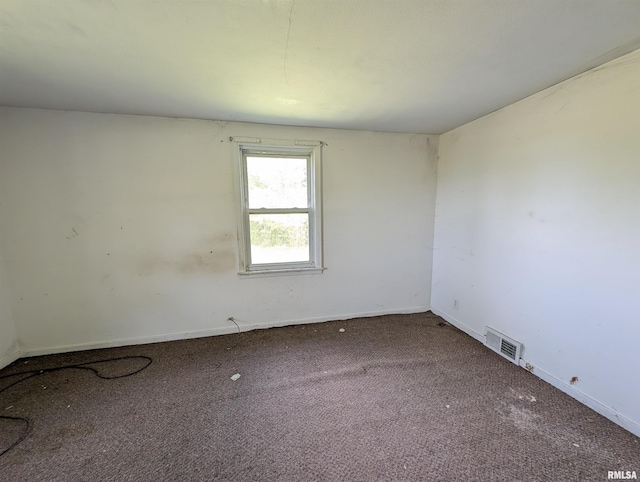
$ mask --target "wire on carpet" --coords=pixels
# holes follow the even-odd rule
[[[236,326],[238,331],[237,332],[238,336],[240,336],[241,332],[241,330],[237,322],[236,323],[234,316],[227,318],[227,320],[232,322]],[[232,346],[227,348],[227,350],[230,350],[234,348],[238,345],[239,341],[238,341]]]
[[[110,380],[128,377],[136,374],[147,368],[153,362],[150,357],[138,355],[128,356],[111,358],[84,363],[59,367],[32,370],[13,373],[8,375],[0,376],[0,380],[8,379],[22,375],[28,375],[16,381],[1,389],[0,394],[12,387],[34,377],[48,373],[69,369],[87,370],[95,374],[98,378]],[[132,360],[134,359],[142,359],[147,362],[140,368],[131,372],[115,376],[107,376],[103,375],[95,368],[87,365],[125,360]],[[0,453],[1,457],[23,441],[27,436],[30,429],[30,424],[29,420],[23,417],[16,417],[0,415],[0,420],[5,420],[18,421],[24,424],[25,427],[23,432],[18,439]]]

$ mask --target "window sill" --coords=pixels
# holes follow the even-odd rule
[[[288,269],[279,269],[257,270],[238,272],[238,275],[243,278],[256,277],[283,276],[322,274],[326,268],[292,268]]]

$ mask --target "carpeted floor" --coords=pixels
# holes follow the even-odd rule
[[[432,314],[398,315],[278,328],[210,338],[80,352],[19,360],[0,372],[0,376],[132,355],[150,357],[154,363],[135,375],[105,380],[86,368],[46,371],[0,393],[0,415],[29,419],[31,425],[24,440],[0,457],[0,479],[4,481],[122,481],[201,480],[362,481],[421,480],[604,481],[610,470],[640,470],[640,439],[491,351]],[[116,377],[140,370],[147,362],[143,357],[84,365],[104,377]],[[0,453],[20,437],[25,424],[18,420],[0,419]],[[0,390],[17,380],[23,376],[0,379]]]

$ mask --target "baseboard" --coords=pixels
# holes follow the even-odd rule
[[[432,307],[431,310],[433,313],[439,316],[449,323],[467,334],[482,343],[486,340],[484,334],[480,334],[467,325],[458,320],[446,313],[440,311]]]
[[[53,346],[53,347],[28,348],[23,350],[22,355],[28,357],[88,350],[154,343],[220,335],[232,333],[238,331],[233,324],[232,327],[225,327],[194,331],[173,333],[158,335],[153,335],[130,338],[125,338],[83,343]]]
[[[229,326],[220,327],[203,330],[180,332],[131,338],[125,338],[50,347],[29,348],[23,349],[20,355],[27,357],[86,350],[144,344],[214,336],[236,333],[238,328],[229,321]],[[236,320],[241,331],[247,331],[302,324],[320,323],[330,321],[354,319],[394,314],[401,314],[424,313],[429,309],[421,306],[407,308],[401,310],[397,309],[324,316],[311,318],[260,323],[247,323],[240,320]]]
[[[234,324],[227,327],[220,327],[204,330],[181,332],[132,338],[128,338],[50,347],[28,349],[11,353],[0,358],[0,369],[24,356],[34,356],[75,351],[152,343],[221,335],[235,333],[238,329]],[[601,403],[547,372],[525,360],[521,358],[520,365],[524,368],[528,363],[528,371],[592,409],[640,438],[640,425]],[[335,315],[277,322],[247,324],[240,321],[238,324],[241,331],[247,331],[293,325],[319,323],[331,321],[380,316],[392,314],[404,314],[421,313],[427,311],[424,307],[413,307],[401,310],[381,310],[377,311]],[[432,312],[478,341],[484,343],[484,336],[450,315],[434,308],[430,308]]]
[[[519,365],[546,382],[587,406],[596,412],[637,436],[640,436],[640,424],[633,421],[618,413],[610,407],[603,404],[549,373],[521,358]],[[480,342],[484,344],[485,340],[485,336],[477,332],[468,326],[448,314],[431,307],[432,312],[446,320],[449,323]]]
[[[582,403],[598,413],[637,436],[640,437],[640,425],[632,420],[620,414],[611,408],[603,404],[577,389],[573,386],[561,380],[526,360],[521,358],[520,361],[520,366],[556,388]]]
[[[22,354],[20,350],[17,350],[4,356],[0,358],[0,369],[1,369],[9,365],[20,358]]]

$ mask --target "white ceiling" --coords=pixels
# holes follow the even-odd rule
[[[152,115],[401,132],[441,133],[640,47],[640,0],[73,0],[0,0],[0,105],[116,113]]]

